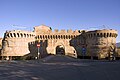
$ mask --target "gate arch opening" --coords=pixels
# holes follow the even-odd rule
[[[65,55],[65,50],[63,45],[58,45],[56,48],[56,54],[63,55]]]

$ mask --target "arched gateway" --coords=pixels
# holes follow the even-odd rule
[[[69,45],[69,41],[65,40],[56,40],[54,41],[55,43],[50,44],[52,45],[48,44],[47,50],[48,52],[48,54],[52,54],[57,55],[58,54],[62,55],[66,55],[77,58],[77,54],[75,49],[71,46]],[[47,41],[50,43],[51,42],[53,41]]]
[[[65,49],[63,45],[58,45],[56,48],[56,54],[63,55],[65,55]]]
[[[66,55],[66,51],[65,46],[66,48],[64,41],[60,40],[57,40],[54,46],[54,54]]]

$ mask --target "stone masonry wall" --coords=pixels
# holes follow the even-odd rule
[[[100,58],[104,58],[109,56],[109,53],[111,53],[111,51],[115,49],[115,46],[114,46],[116,43],[117,31],[115,30],[109,29],[111,30],[93,30],[95,31],[75,30],[76,31],[70,30],[72,29],[65,31],[67,30],[60,30],[60,31],[56,29],[53,32],[51,28],[51,27],[43,25],[39,26],[34,27],[34,31],[32,32],[19,30],[7,31],[5,32],[4,37],[2,41],[2,47],[1,56],[24,56],[30,54],[30,56],[34,57],[38,56],[38,49],[39,49],[40,56],[44,56],[46,54],[52,54],[56,55],[58,52],[57,53],[57,48],[59,48],[63,49],[65,55],[72,56],[72,57],[83,56],[95,56]],[[37,44],[40,44],[40,46],[41,47],[37,48]]]

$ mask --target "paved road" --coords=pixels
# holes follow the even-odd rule
[[[0,80],[120,80],[120,61],[116,61],[112,62],[106,61],[88,60],[84,60],[76,59],[69,57],[63,56],[57,55],[59,56],[50,56],[41,60],[27,61],[20,61],[2,62],[1,60],[0,65]]]

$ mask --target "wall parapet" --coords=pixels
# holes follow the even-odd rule
[[[90,38],[93,37],[115,37],[115,39],[118,35],[117,31],[115,30],[109,29],[111,30],[98,30],[90,31],[86,32],[86,36]]]
[[[13,30],[11,31],[6,31],[4,37],[9,38],[28,38],[35,37],[35,33],[33,32],[20,30]]]

